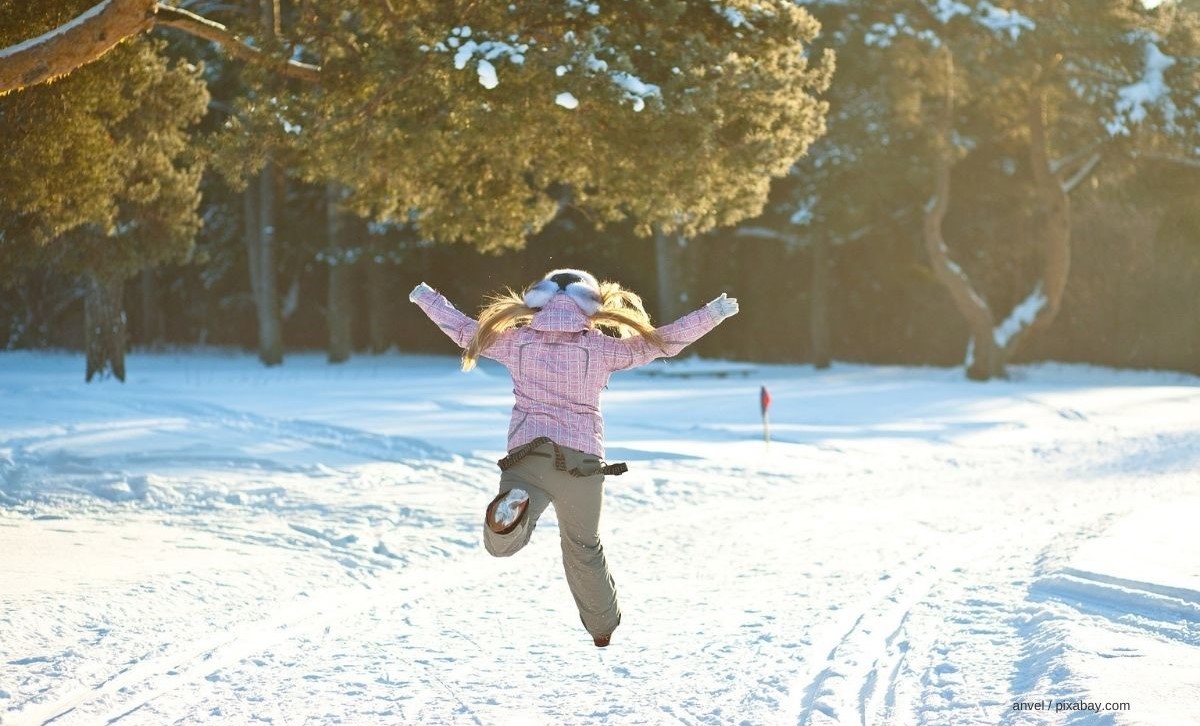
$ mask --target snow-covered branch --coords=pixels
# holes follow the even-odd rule
[[[0,95],[42,83],[67,74],[102,57],[123,40],[151,30],[156,24],[181,30],[218,44],[239,59],[273,66],[285,76],[311,82],[319,80],[320,68],[293,60],[279,60],[248,44],[222,25],[185,10],[161,4],[153,0],[103,0],[70,21],[41,35],[0,50]]]
[[[98,59],[126,38],[146,31],[153,27],[155,0],[104,0],[68,22],[41,35],[0,50],[0,94],[39,84],[67,74],[79,67]]]
[[[1062,188],[1065,193],[1070,193],[1080,183],[1089,176],[1101,159],[1100,153],[1093,153],[1081,167],[1068,179],[1062,183]]]
[[[1200,169],[1200,159],[1186,157],[1182,156],[1156,152],[1138,154],[1140,158],[1176,164]]]
[[[1007,349],[1012,341],[1021,333],[1030,327],[1048,304],[1048,300],[1045,294],[1043,283],[1039,281],[1028,297],[1012,309],[1008,317],[998,326],[994,329],[993,334],[996,345],[1002,349]]]
[[[1165,54],[1158,46],[1156,37],[1150,36],[1144,43],[1144,67],[1142,77],[1119,89],[1113,117],[1104,123],[1111,136],[1129,136],[1132,128],[1145,121],[1151,108],[1158,108],[1166,119],[1173,118],[1177,112],[1171,99],[1165,73],[1177,62],[1175,58]]]
[[[231,32],[223,25],[182,9],[159,4],[157,8],[156,24],[186,32],[219,45],[236,58],[255,63],[275,65],[281,74],[287,77],[310,82],[317,82],[320,77],[320,67],[290,59],[281,63],[246,42]]]
[[[749,238],[783,242],[794,242],[796,238],[793,234],[783,232],[769,227],[753,226],[738,226],[734,232],[734,236],[742,238]]]
[[[1059,174],[1066,168],[1093,153],[1099,146],[1099,141],[1076,151],[1065,157],[1053,161],[1050,165],[1051,170],[1053,174]]]

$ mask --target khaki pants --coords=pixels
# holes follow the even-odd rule
[[[598,532],[602,503],[604,474],[599,473],[601,464],[597,457],[568,447],[559,447],[565,456],[567,470],[577,468],[583,473],[595,471],[595,475],[579,477],[555,469],[552,445],[543,444],[501,475],[499,493],[515,488],[525,489],[530,500],[522,521],[513,531],[505,535],[495,534],[484,524],[485,547],[492,556],[505,557],[515,554],[527,544],[539,518],[549,504],[553,503],[558,518],[563,562],[567,581],[585,627],[593,636],[608,635],[615,630],[621,619],[614,582],[608,569]]]

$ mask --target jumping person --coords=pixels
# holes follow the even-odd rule
[[[460,312],[446,298],[422,282],[409,296],[463,350],[462,369],[471,370],[480,355],[501,362],[513,377],[515,402],[508,432],[508,456],[501,460],[499,492],[485,510],[484,542],[488,553],[498,557],[511,556],[527,545],[539,516],[553,503],[558,517],[565,574],[583,623],[598,647],[606,647],[622,616],[598,534],[605,474],[621,474],[625,466],[605,464],[599,396],[613,372],[630,369],[664,356],[673,356],[738,311],[738,301],[723,294],[703,307],[662,328],[653,328],[639,296],[613,282],[600,283],[588,272],[560,268],[518,294],[510,290],[489,300],[477,321]]]

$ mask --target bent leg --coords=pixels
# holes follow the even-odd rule
[[[486,522],[486,514],[483,522],[484,544],[488,553],[497,557],[505,557],[510,556],[521,550],[528,542],[539,518],[545,510],[551,500],[543,489],[531,483],[536,479],[527,468],[518,467],[502,473],[498,494],[503,494],[514,488],[521,488],[529,494],[529,504],[520,522],[510,533],[502,535],[493,532]]]

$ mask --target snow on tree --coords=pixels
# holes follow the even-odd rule
[[[1195,11],[1171,2],[1153,8],[1110,0],[1070,3],[1006,2],[939,0],[932,2],[875,3],[857,15],[856,33],[915,78],[908,97],[909,118],[894,115],[902,128],[923,130],[931,147],[925,171],[932,180],[933,195],[925,205],[923,236],[933,269],[972,330],[965,364],[971,378],[1004,377],[1006,364],[1030,333],[1048,326],[1060,308],[1070,271],[1070,194],[1107,157],[1138,155],[1167,145],[1182,159],[1200,156],[1191,139],[1196,139],[1195,111],[1182,112],[1180,101],[1196,91],[1196,55],[1200,44]],[[1026,296],[1002,319],[954,256],[941,228],[951,202],[952,168],[983,143],[1016,138],[1025,140],[1032,206],[1019,212],[1031,216],[1041,249],[1042,272]]]
[[[0,90],[9,108],[30,111],[26,99],[50,81],[97,68],[120,75],[123,43],[159,28],[191,34],[246,62],[239,78],[246,91],[231,104],[225,129],[206,141],[212,165],[236,185],[257,186],[246,198],[246,242],[260,333],[260,358],[270,365],[283,359],[276,271],[279,194],[283,176],[346,189],[345,210],[376,220],[408,222],[426,239],[469,242],[486,251],[517,247],[559,213],[561,195],[598,226],[631,219],[640,233],[695,234],[754,215],[763,207],[772,177],[781,176],[822,132],[826,105],[815,97],[829,85],[832,58],[812,62],[805,50],[819,26],[804,9],[784,0],[723,2],[587,3],[559,0],[517,4],[363,0],[336,4],[282,4],[280,0],[210,5],[228,24],[153,0],[60,0],[24,8],[10,17],[0,43]],[[60,205],[62,219],[44,218],[62,234],[88,216]],[[31,117],[31,126],[51,129],[53,116]]]
[[[441,240],[466,240],[486,249],[518,246],[557,213],[554,188],[570,188],[573,204],[600,224],[631,218],[645,236],[655,228],[691,235],[756,214],[765,201],[770,179],[782,175],[822,132],[825,105],[815,97],[830,82],[831,58],[811,63],[804,50],[819,28],[807,11],[785,0],[584,4],[560,0],[524,3],[361,2],[299,6],[277,24],[278,34],[257,34],[245,20],[222,25],[149,0],[106,0],[34,38],[18,39],[0,54],[0,91],[44,80],[102,55],[122,32],[126,38],[165,25],[210,39],[259,68],[258,89],[241,100],[215,164],[236,178],[258,171],[268,154],[294,155],[297,171],[311,181],[340,183],[352,191],[347,204],[378,219],[417,217],[422,234]],[[61,39],[79,35],[70,54]]]

